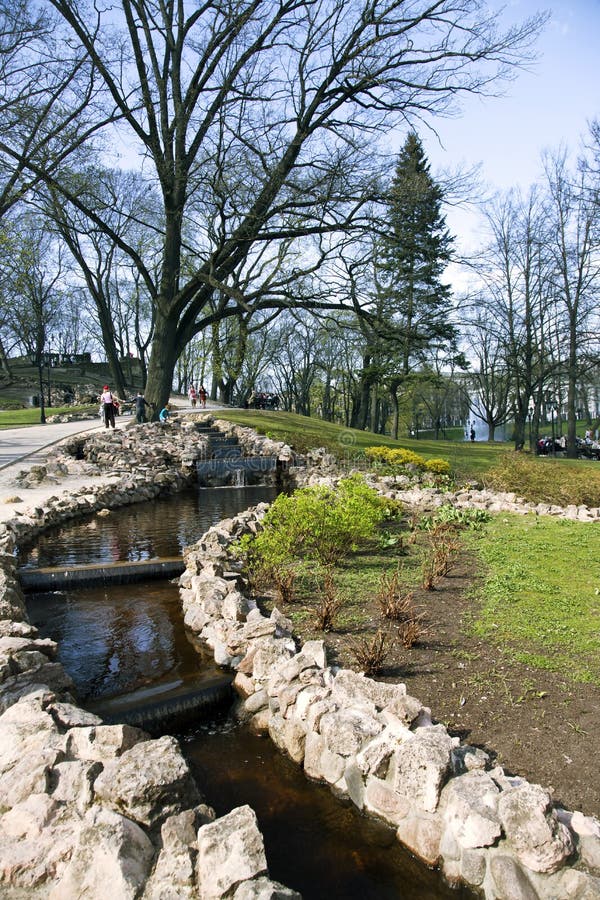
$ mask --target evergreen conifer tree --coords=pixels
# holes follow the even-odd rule
[[[429,354],[445,346],[453,348],[456,335],[455,327],[449,322],[450,286],[440,280],[450,259],[453,239],[448,230],[441,210],[443,195],[441,187],[434,181],[420,140],[416,133],[410,132],[399,156],[388,199],[388,231],[381,243],[378,278],[381,304],[385,310],[382,325],[385,334],[396,346],[395,374],[406,377],[416,365],[423,365]]]

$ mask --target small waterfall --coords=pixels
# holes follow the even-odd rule
[[[246,485],[246,474],[244,469],[239,468],[234,471],[233,476],[232,485],[238,487],[242,487]]]

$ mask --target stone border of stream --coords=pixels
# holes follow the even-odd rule
[[[23,491],[47,482],[56,486],[56,495],[0,524],[0,893],[3,898],[30,898],[110,900],[158,900],[231,897],[240,900],[273,897],[295,900],[301,895],[270,879],[263,843],[254,812],[243,805],[219,819],[204,802],[175,738],[167,735],[157,739],[130,725],[109,725],[76,705],[71,680],[56,659],[56,644],[40,636],[28,622],[23,593],[16,573],[15,548],[50,527],[91,512],[98,513],[180,490],[193,481],[195,460],[201,457],[207,445],[192,419],[174,422],[168,429],[152,425],[66,440],[52,452],[47,464],[24,472],[15,487]],[[68,492],[69,479],[79,482],[86,477],[90,485]]]
[[[68,488],[69,475],[100,477],[100,485],[61,493],[0,525],[0,890],[5,898],[145,898],[298,898],[299,894],[270,880],[262,840],[252,809],[243,806],[218,820],[204,804],[174,737],[154,739],[132,726],[107,724],[76,706],[69,677],[55,660],[56,646],[30,626],[15,568],[14,547],[51,526],[89,512],[99,512],[181,489],[193,479],[193,468],[205,445],[194,423],[207,422],[237,437],[247,455],[273,455],[287,465],[294,461],[290,447],[210,416],[191,416],[165,429],[155,424],[65,441],[37,480],[52,479]],[[232,666],[245,715],[311,776],[395,828],[400,841],[429,865],[439,865],[448,880],[466,882],[490,899],[600,898],[600,823],[592,818],[553,807],[549,792],[492,766],[483,751],[458,743],[402,685],[381,684],[351,671],[328,667],[322,642],[310,642],[298,651],[289,622],[276,610],[267,620],[245,594],[243,578],[229,545],[245,531],[259,528],[265,505],[213,526],[185,555],[186,569],[181,581],[186,623],[212,646],[217,663]],[[433,507],[452,500],[450,495],[424,491],[399,479],[376,479],[374,485],[410,503]],[[301,483],[335,480],[332,461],[324,451],[310,455],[308,468],[293,473]],[[455,502],[526,512],[531,510],[514,498],[474,493]],[[559,513],[584,519],[580,511]],[[586,520],[600,518],[596,510]]]

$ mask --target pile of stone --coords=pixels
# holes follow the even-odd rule
[[[263,506],[212,527],[186,556],[186,571],[180,581],[186,624],[213,649],[216,661],[237,670],[234,684],[240,696],[242,711],[256,731],[269,734],[274,743],[312,778],[327,783],[338,796],[350,799],[361,811],[385,821],[396,829],[398,840],[430,866],[440,866],[449,882],[466,883],[494,900],[528,900],[532,898],[600,898],[600,821],[554,807],[550,792],[519,777],[510,777],[483,752],[450,736],[443,725],[432,723],[430,711],[407,693],[404,684],[381,684],[352,671],[328,666],[322,642],[310,641],[297,650],[289,621],[276,610],[266,618],[246,592],[239,559],[231,545],[244,533],[257,531],[266,510]]]
[[[76,707],[71,680],[56,659],[57,644],[40,636],[27,620],[24,598],[16,574],[14,551],[16,544],[48,526],[89,511],[145,499],[161,488],[129,476],[116,483],[53,498],[42,508],[33,509],[0,526],[0,894],[6,898],[40,897],[63,900],[85,896],[91,900],[142,898],[146,900],[235,898],[241,900],[300,898],[298,894],[270,879],[261,835],[253,811],[244,805],[218,820],[205,804],[175,738],[167,736],[153,740],[144,731],[124,725],[105,725],[100,718]],[[171,470],[169,484],[182,486],[186,475]]]
[[[363,473],[368,484],[390,499],[399,500],[407,506],[425,513],[433,512],[443,505],[451,505],[460,508],[480,509],[491,513],[498,512],[507,513],[545,515],[584,522],[600,522],[600,507],[588,507],[584,505],[569,505],[565,507],[553,504],[529,502],[513,493],[488,490],[472,485],[453,491],[440,487],[432,487],[425,484],[426,476],[416,471],[411,475],[378,476],[371,473]],[[306,468],[295,473],[297,483],[304,485],[327,484],[334,486],[341,476],[336,468],[332,466],[324,450],[322,457],[317,457],[320,466]],[[328,474],[323,474],[324,468]]]
[[[96,464],[104,471],[145,473],[149,475],[157,471],[172,471],[178,469],[191,470],[197,460],[201,458],[207,447],[207,437],[201,430],[202,424],[186,418],[174,418],[167,424],[154,422],[123,429],[107,429],[96,434],[84,442],[83,449],[85,459]]]
[[[250,457],[257,456],[263,456],[277,459],[283,462],[293,463],[296,456],[291,447],[283,442],[274,440],[264,435],[259,434],[253,429],[235,424],[235,423],[209,416],[203,416],[201,420],[212,425],[228,437],[236,437],[242,449],[244,456]]]

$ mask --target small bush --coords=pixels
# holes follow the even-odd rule
[[[331,567],[361,543],[373,537],[377,527],[389,514],[389,503],[368,486],[360,474],[341,479],[336,489],[322,486],[299,489],[289,496],[281,494],[274,501],[263,520],[261,531],[255,535],[246,535],[238,543],[236,548],[246,559],[251,577],[276,580],[282,571],[286,574],[291,568],[295,571],[302,565],[316,565],[322,568]]]
[[[450,475],[451,470],[450,465],[446,460],[439,458],[432,458],[425,461],[425,470],[434,474],[446,476],[446,475]]]
[[[460,543],[454,538],[447,531],[443,530],[432,535],[431,540],[434,559],[434,571],[435,577],[444,577],[448,575],[454,567],[461,547]]]
[[[448,575],[454,566],[461,548],[461,544],[453,535],[454,531],[446,526],[440,526],[428,536],[428,545],[423,548],[423,555],[421,568],[422,574],[422,587],[427,590],[434,590],[436,581],[440,578]]]
[[[476,529],[490,520],[490,514],[485,510],[470,508],[461,508],[448,504],[443,504],[434,514],[421,517],[417,526],[424,531],[434,532],[443,527],[459,530],[468,529]]]
[[[282,603],[292,602],[294,594],[294,587],[297,576],[297,572],[295,568],[290,566],[280,566],[272,569],[271,578],[277,589],[279,597]]]
[[[485,476],[485,487],[495,490],[512,492],[528,501],[536,503],[540,502],[565,506],[571,504],[593,507],[599,505],[600,491],[600,466],[597,462],[558,460],[544,458],[530,457],[522,453],[503,453],[497,463]]]
[[[424,624],[424,614],[420,613],[412,616],[400,625],[399,630],[399,637],[403,647],[406,649],[411,649],[431,630]]]
[[[446,476],[450,475],[450,465],[446,460],[435,458],[427,460],[422,456],[411,450],[403,448],[375,447],[369,447],[364,450],[367,458],[393,469],[401,469],[408,466],[437,475]]]
[[[390,573],[383,572],[380,579],[377,595],[377,599],[384,617],[391,620],[400,621],[411,617],[414,611],[414,593],[404,591],[400,581],[400,569],[398,568]]]
[[[374,635],[356,640],[350,645],[350,652],[354,661],[360,669],[366,675],[373,676],[381,673],[385,666],[385,662],[390,648],[389,635],[382,630],[378,630]]]
[[[336,586],[331,572],[327,570],[324,574],[318,603],[314,611],[316,627],[323,632],[334,630],[335,620],[343,604],[343,600],[338,595]]]
[[[0,410],[5,411],[10,411],[19,410],[27,408],[25,403],[14,399],[0,398]]]

